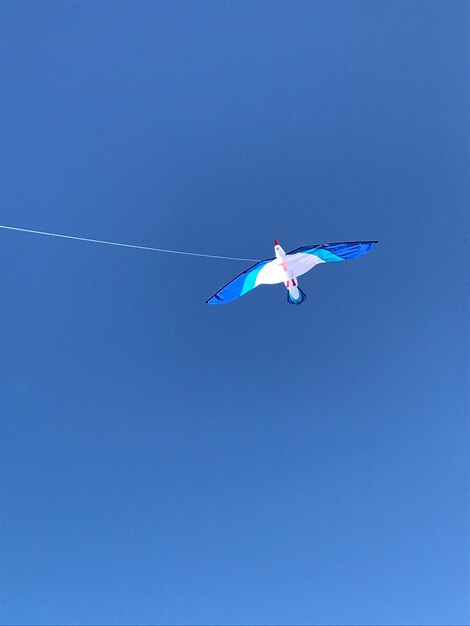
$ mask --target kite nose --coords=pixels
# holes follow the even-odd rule
[[[280,245],[278,240],[276,239],[275,238],[274,244],[275,246]]]

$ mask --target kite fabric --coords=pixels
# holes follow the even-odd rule
[[[377,241],[331,243],[323,244],[316,244],[297,248],[287,254],[276,239],[274,244],[275,258],[260,261],[240,274],[221,289],[208,300],[206,304],[217,305],[226,304],[244,295],[260,285],[284,283],[287,289],[287,300],[289,304],[300,304],[305,301],[306,295],[300,288],[298,284],[298,277],[304,274],[320,263],[337,262],[362,256],[370,251],[377,245]]]

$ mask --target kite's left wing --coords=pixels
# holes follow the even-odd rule
[[[278,259],[270,259],[261,261],[244,271],[221,289],[208,300],[207,304],[219,305],[228,303],[244,295],[249,291],[262,284],[275,284],[284,282],[285,274]]]
[[[318,264],[328,262],[336,262],[359,257],[367,253],[377,245],[378,241],[368,241],[364,242],[345,242],[322,244],[316,244],[295,249],[287,254],[288,263],[297,277],[307,272]]]

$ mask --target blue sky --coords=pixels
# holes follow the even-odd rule
[[[268,624],[466,624],[470,621],[469,576],[468,279],[469,5],[461,2],[1,2],[1,224],[155,246],[242,257],[269,258],[275,236],[286,249],[321,241],[379,239],[379,246],[363,259],[316,268],[300,282],[309,299],[300,307],[287,307],[284,287],[261,288],[226,307],[206,307],[204,300],[246,266],[239,262],[178,257],[0,231],[1,290],[1,622],[12,624]]]

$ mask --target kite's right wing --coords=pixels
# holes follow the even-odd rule
[[[378,241],[366,241],[362,242],[342,242],[322,244],[316,244],[295,249],[287,254],[288,263],[297,277],[302,275],[318,264],[328,262],[338,262],[359,257],[367,253],[377,245]]]
[[[249,291],[262,284],[275,284],[284,282],[285,274],[283,269],[278,259],[270,259],[261,261],[247,269],[231,281],[210,298],[206,304],[218,305],[230,302],[244,295]]]

